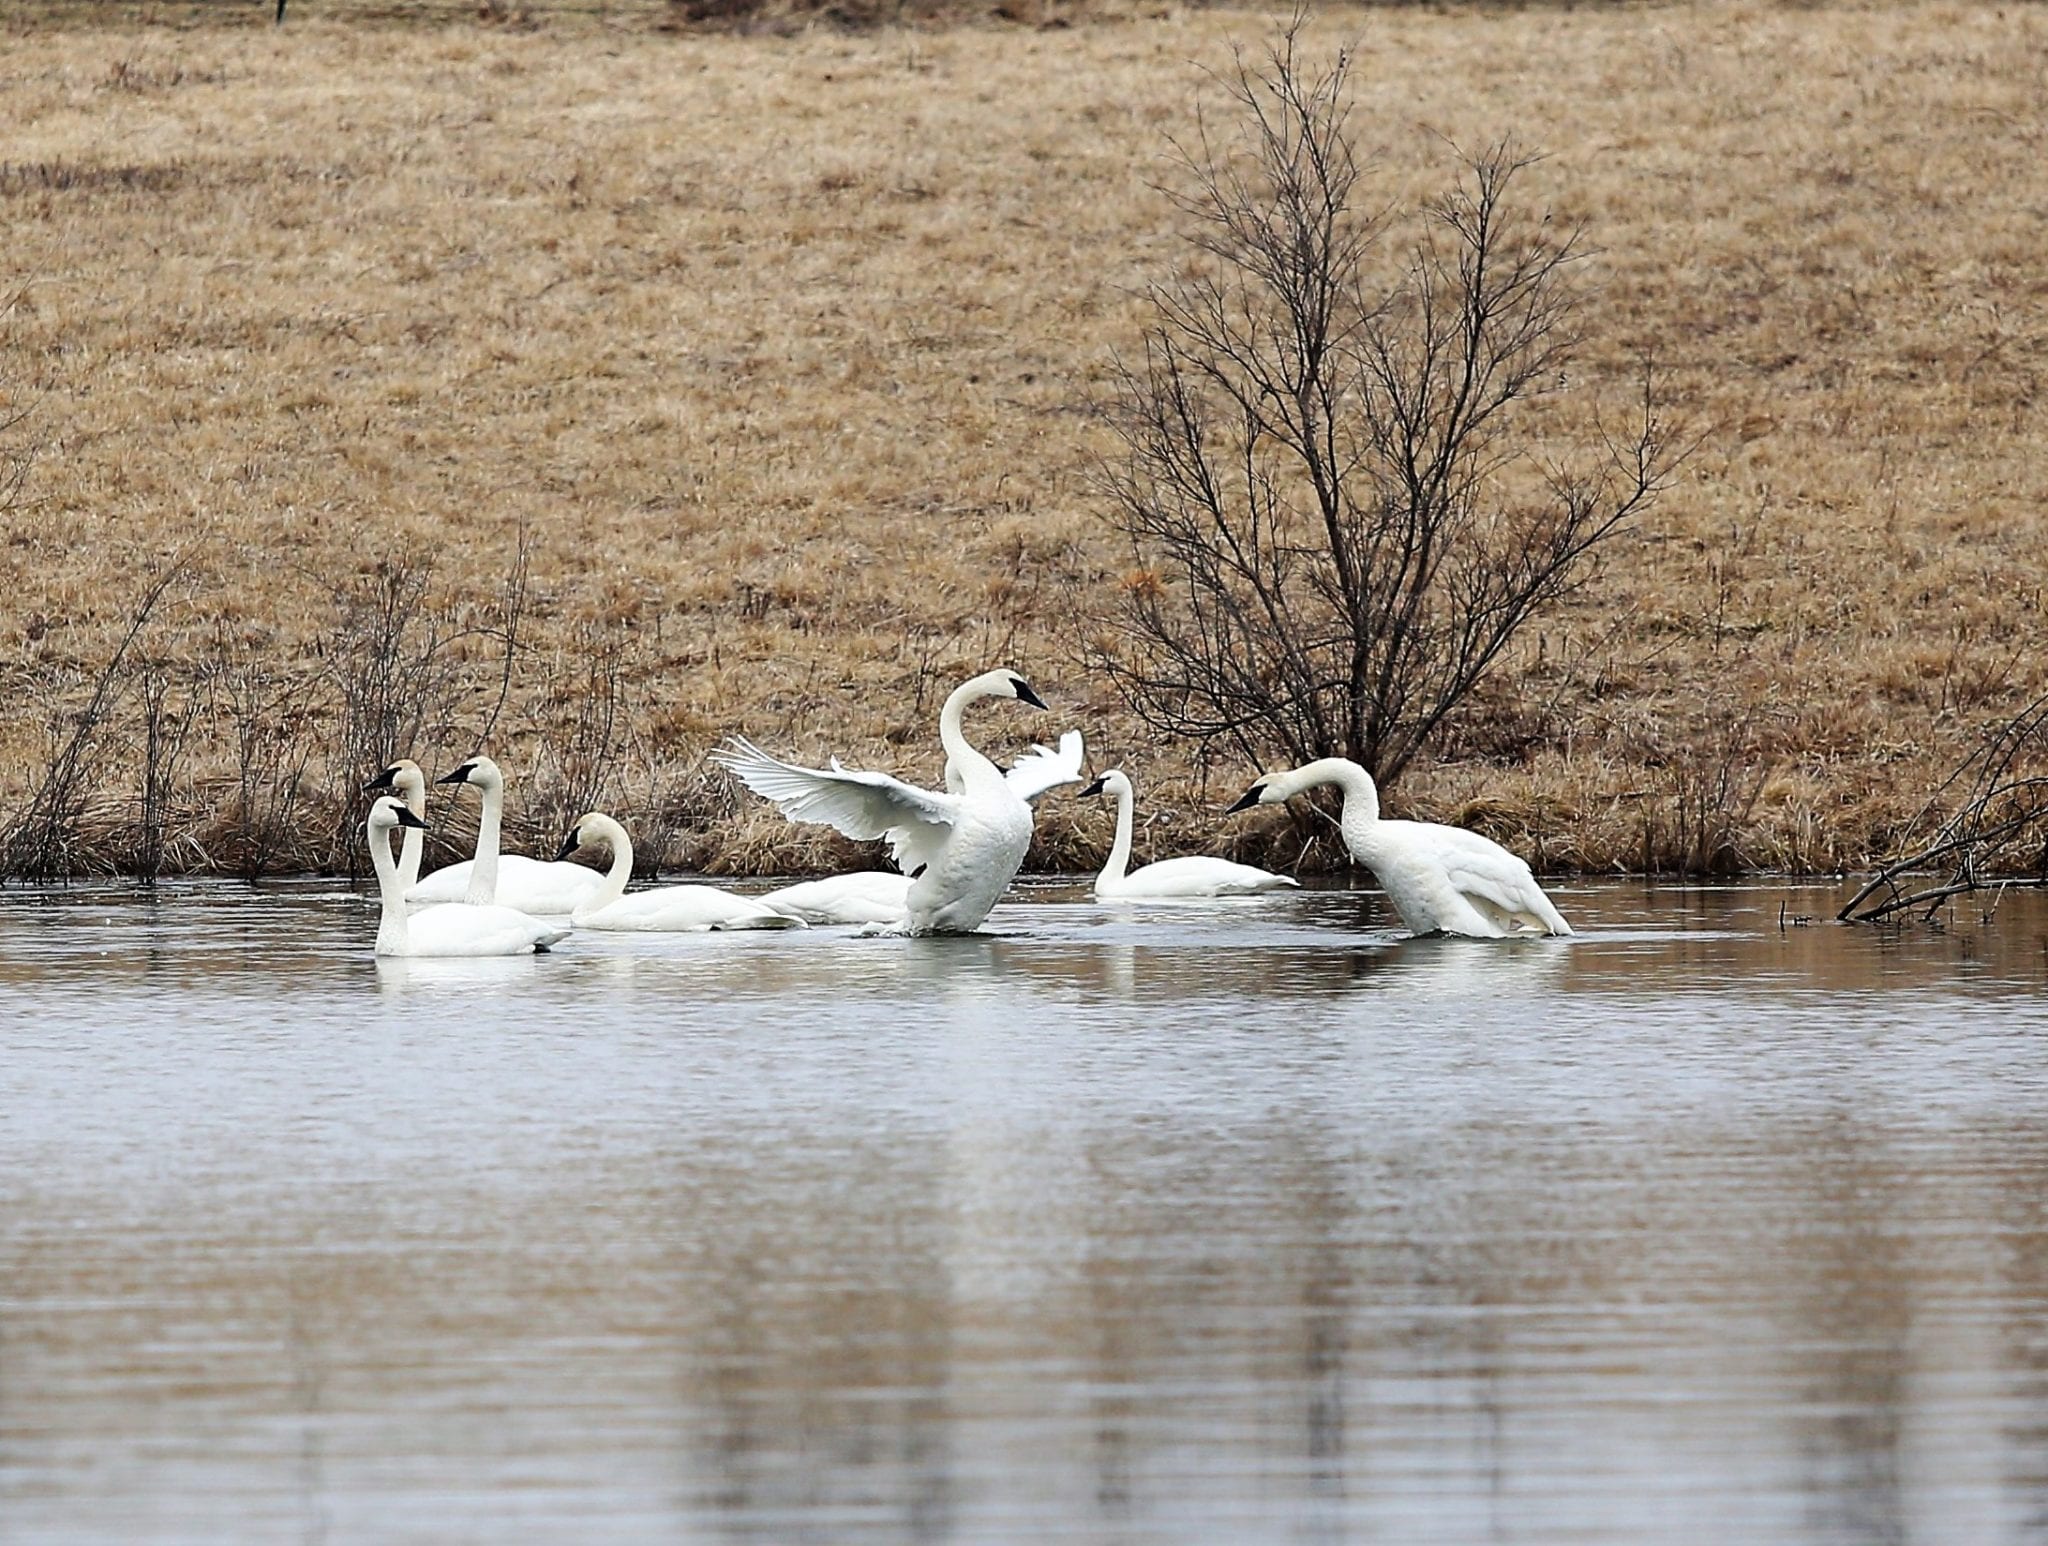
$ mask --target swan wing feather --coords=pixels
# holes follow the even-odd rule
[[[1057,749],[1038,744],[1015,762],[1005,777],[1013,791],[1028,802],[1034,803],[1051,789],[1082,782],[1084,754],[1082,734],[1077,730],[1069,730],[1062,735]]]
[[[913,835],[920,829],[948,829],[957,822],[962,801],[957,796],[924,790],[885,774],[845,768],[834,758],[829,769],[806,768],[775,758],[741,736],[728,745],[713,751],[710,756],[754,792],[771,801],[789,820],[826,825],[855,840],[888,839],[901,850],[906,840],[914,847],[930,846]]]
[[[1453,887],[1461,894],[1497,909],[1507,923],[1525,922],[1556,934],[1570,934],[1569,926],[1535,880],[1527,863],[1491,839],[1461,828],[1442,826],[1434,830],[1440,860]]]

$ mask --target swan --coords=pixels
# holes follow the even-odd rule
[[[597,872],[579,864],[541,861],[523,856],[499,854],[504,781],[498,765],[486,756],[475,757],[435,782],[442,784],[468,783],[480,789],[483,808],[478,830],[476,859],[441,868],[407,890],[406,899],[415,904],[463,899],[473,904],[495,903],[540,916],[570,916],[597,893],[605,882]]]
[[[519,955],[543,950],[570,934],[568,926],[545,922],[506,906],[447,903],[409,914],[398,869],[391,852],[390,833],[395,826],[424,831],[424,822],[396,798],[381,795],[372,805],[366,822],[372,861],[379,885],[381,913],[374,953],[381,957],[470,957]]]
[[[1122,770],[1110,770],[1079,791],[1082,798],[1110,792],[1118,802],[1117,827],[1113,847],[1093,886],[1094,894],[1100,900],[1199,898],[1250,895],[1300,885],[1296,879],[1219,858],[1200,856],[1169,858],[1141,867],[1135,874],[1125,874],[1133,839],[1134,787]]]
[[[855,872],[792,884],[763,894],[758,900],[766,907],[812,924],[898,924],[907,916],[911,877],[896,872],[875,870]]]
[[[896,872],[871,870],[796,883],[761,895],[761,904],[813,924],[900,924],[907,914],[911,878]],[[1069,730],[1062,736],[1058,749],[1038,745],[1014,764],[1004,779],[1033,805],[1050,789],[1081,782],[1084,751],[1081,733]],[[949,792],[960,793],[958,771],[949,760],[946,772]]]
[[[401,759],[389,765],[362,786],[365,792],[394,791],[414,815],[420,819],[417,824],[404,824],[402,844],[397,870],[400,885],[409,892],[418,882],[424,847],[426,782],[420,766],[412,759]]]
[[[711,757],[793,820],[829,825],[857,841],[888,837],[896,863],[910,876],[905,915],[888,932],[918,935],[973,932],[983,922],[1020,867],[1033,834],[1033,796],[1020,790],[1033,785],[1037,794],[1079,778],[1077,768],[1069,777],[1056,752],[1025,758],[1033,770],[1015,782],[965,739],[961,720],[967,706],[984,698],[1013,698],[1043,709],[1044,703],[1020,675],[1001,669],[982,673],[953,690],[938,716],[940,739],[947,755],[947,792],[930,791],[879,773],[845,769],[834,758],[829,769],[808,769],[776,759],[741,737]],[[1079,733],[1069,732],[1077,752]]]
[[[629,836],[620,823],[605,814],[594,812],[583,815],[567,834],[556,857],[559,862],[582,846],[609,846],[611,862],[594,895],[576,908],[571,918],[576,927],[595,930],[673,932],[719,929],[805,927],[804,922],[744,897],[704,885],[676,885],[624,894],[632,870],[633,852]]]
[[[1370,773],[1353,761],[1333,756],[1257,780],[1229,810],[1235,812],[1262,804],[1278,804],[1313,787],[1333,783],[1344,792],[1340,828],[1351,857],[1371,870],[1405,924],[1415,934],[1445,933],[1483,938],[1502,938],[1529,932],[1570,936],[1572,929],[1534,879],[1526,863],[1491,840],[1463,829],[1435,823],[1380,819],[1377,789]]]

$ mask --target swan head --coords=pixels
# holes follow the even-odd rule
[[[1235,813],[1263,804],[1282,804],[1296,791],[1292,783],[1293,775],[1289,773],[1264,776],[1255,782],[1226,810],[1225,814]]]
[[[570,828],[554,858],[555,862],[562,862],[580,848],[599,845],[609,846],[617,851],[620,845],[627,842],[624,830],[614,819],[602,813],[593,811],[585,814]]]
[[[1294,796],[1321,785],[1335,785],[1344,791],[1348,809],[1355,798],[1364,801],[1370,814],[1376,816],[1378,807],[1376,786],[1371,776],[1363,767],[1347,758],[1329,757],[1314,761],[1288,771],[1265,775],[1255,782],[1225,813],[1233,813],[1263,804],[1281,804]]]
[[[1004,678],[1010,695],[1034,707],[1044,710],[1047,706],[1025,679],[1013,672],[1004,671],[997,674]]]
[[[392,790],[405,797],[425,797],[426,783],[423,772],[417,763],[410,759],[398,759],[362,785],[364,792]]]
[[[1078,792],[1078,797],[1092,797],[1106,793],[1116,797],[1132,792],[1133,787],[1127,776],[1120,770],[1112,770],[1099,776]]]
[[[373,802],[368,817],[368,830],[374,835],[382,835],[395,828],[415,828],[427,831],[427,824],[398,799],[385,794]]]
[[[502,775],[496,763],[488,757],[479,755],[465,762],[435,782],[442,785],[468,783],[483,789],[495,785],[501,789],[503,785]]]

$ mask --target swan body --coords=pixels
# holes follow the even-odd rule
[[[557,856],[558,863],[581,846],[606,845],[611,851],[610,864],[593,896],[575,909],[571,919],[578,928],[613,931],[682,932],[716,929],[804,927],[803,922],[750,899],[704,885],[677,885],[624,894],[632,870],[633,854],[630,839],[622,826],[610,816],[595,812],[584,815],[569,831]]]
[[[1463,829],[1435,823],[1380,819],[1376,785],[1367,771],[1347,758],[1327,758],[1257,780],[1229,810],[1282,802],[1313,787],[1333,783],[1344,792],[1340,827],[1351,856],[1371,870],[1407,927],[1416,934],[1444,933],[1482,938],[1501,938],[1528,933],[1571,935],[1572,929],[1534,879],[1527,863],[1491,840]]]
[[[1022,864],[1033,830],[1033,803],[995,764],[966,740],[961,726],[965,707],[984,698],[1014,698],[1044,709],[1044,704],[1023,678],[1005,669],[980,674],[954,690],[941,709],[939,731],[947,757],[947,791],[930,791],[883,774],[842,768],[835,757],[828,769],[811,769],[783,762],[741,738],[712,757],[793,820],[829,825],[855,840],[888,839],[896,863],[910,878],[904,919],[889,931],[915,935],[972,932],[981,925]]]
[[[1134,789],[1128,777],[1121,770],[1111,770],[1080,791],[1083,798],[1106,792],[1115,795],[1118,809],[1116,834],[1111,851],[1093,886],[1094,895],[1101,900],[1201,899],[1258,894],[1298,886],[1298,880],[1258,868],[1210,856],[1188,856],[1158,861],[1126,874],[1134,827]]]
[[[373,802],[367,824],[372,863],[379,883],[381,914],[374,952],[381,957],[489,957],[525,954],[543,950],[570,934],[568,926],[545,922],[505,906],[449,903],[408,913],[399,871],[391,851],[390,834],[394,826],[423,829],[425,824],[398,800],[385,795]]]
[[[812,924],[900,924],[908,913],[908,892],[913,883],[910,877],[893,871],[862,871],[797,883],[766,893],[758,898],[761,904],[785,915]]]
[[[401,759],[389,765],[362,786],[366,792],[393,791],[419,821],[415,824],[403,824],[402,846],[397,868],[400,886],[409,891],[418,883],[424,848],[426,781],[420,766],[412,759]],[[456,899],[460,892],[442,900]]]
[[[491,758],[478,756],[436,781],[442,784],[466,783],[478,788],[483,802],[475,859],[442,868],[407,889],[406,900],[416,904],[465,900],[472,904],[495,903],[538,916],[553,917],[570,916],[597,893],[604,881],[598,873],[579,864],[541,861],[517,855],[500,855],[503,789],[502,772]]]

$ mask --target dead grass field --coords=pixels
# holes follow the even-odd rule
[[[445,627],[495,627],[524,529],[531,564],[520,648],[492,740],[530,843],[574,783],[563,736],[630,822],[678,829],[664,857],[721,871],[784,871],[844,856],[730,791],[702,755],[730,730],[779,749],[937,777],[932,715],[953,679],[999,661],[1024,670],[1056,712],[980,711],[974,729],[1001,748],[1074,724],[1139,780],[1147,850],[1296,856],[1306,834],[1280,818],[1214,818],[1255,770],[1144,742],[1077,658],[1130,564],[1105,531],[1089,468],[1106,443],[1085,408],[1144,321],[1141,287],[1184,259],[1158,178],[1165,142],[1221,97],[1207,72],[1275,33],[1273,14],[1161,8],[1102,25],[735,36],[674,33],[655,5],[549,12],[518,28],[432,11],[425,26],[305,0],[283,30],[206,11],[42,15],[0,45],[0,282],[20,294],[0,325],[0,405],[28,410],[9,438],[36,458],[0,550],[0,813],[24,800],[151,572],[175,553],[186,565],[137,647],[194,717],[171,799],[171,867],[227,863],[238,754],[223,672],[261,673],[290,698],[307,810],[339,825],[362,776],[333,732],[339,608],[382,563],[431,570],[430,604]],[[1701,443],[1646,524],[1611,548],[1595,585],[1531,633],[1460,734],[1390,794],[1395,811],[1473,824],[1555,869],[1856,867],[1881,854],[1980,730],[2048,688],[2041,605],[2048,550],[2048,90],[2048,10],[1952,4],[1822,8],[1703,4],[1650,8],[1323,11],[1311,38],[1357,48],[1357,125],[1393,197],[1440,185],[1448,152],[1510,132],[1549,155],[1527,184],[1597,245],[1582,390],[1620,395],[1646,350]],[[417,754],[432,770],[469,752],[502,693],[497,642],[474,638]],[[118,863],[140,780],[134,692],[92,772],[95,862]],[[1054,798],[1035,864],[1085,865],[1106,841],[1109,812]],[[624,694],[609,736],[577,717],[593,686]]]

